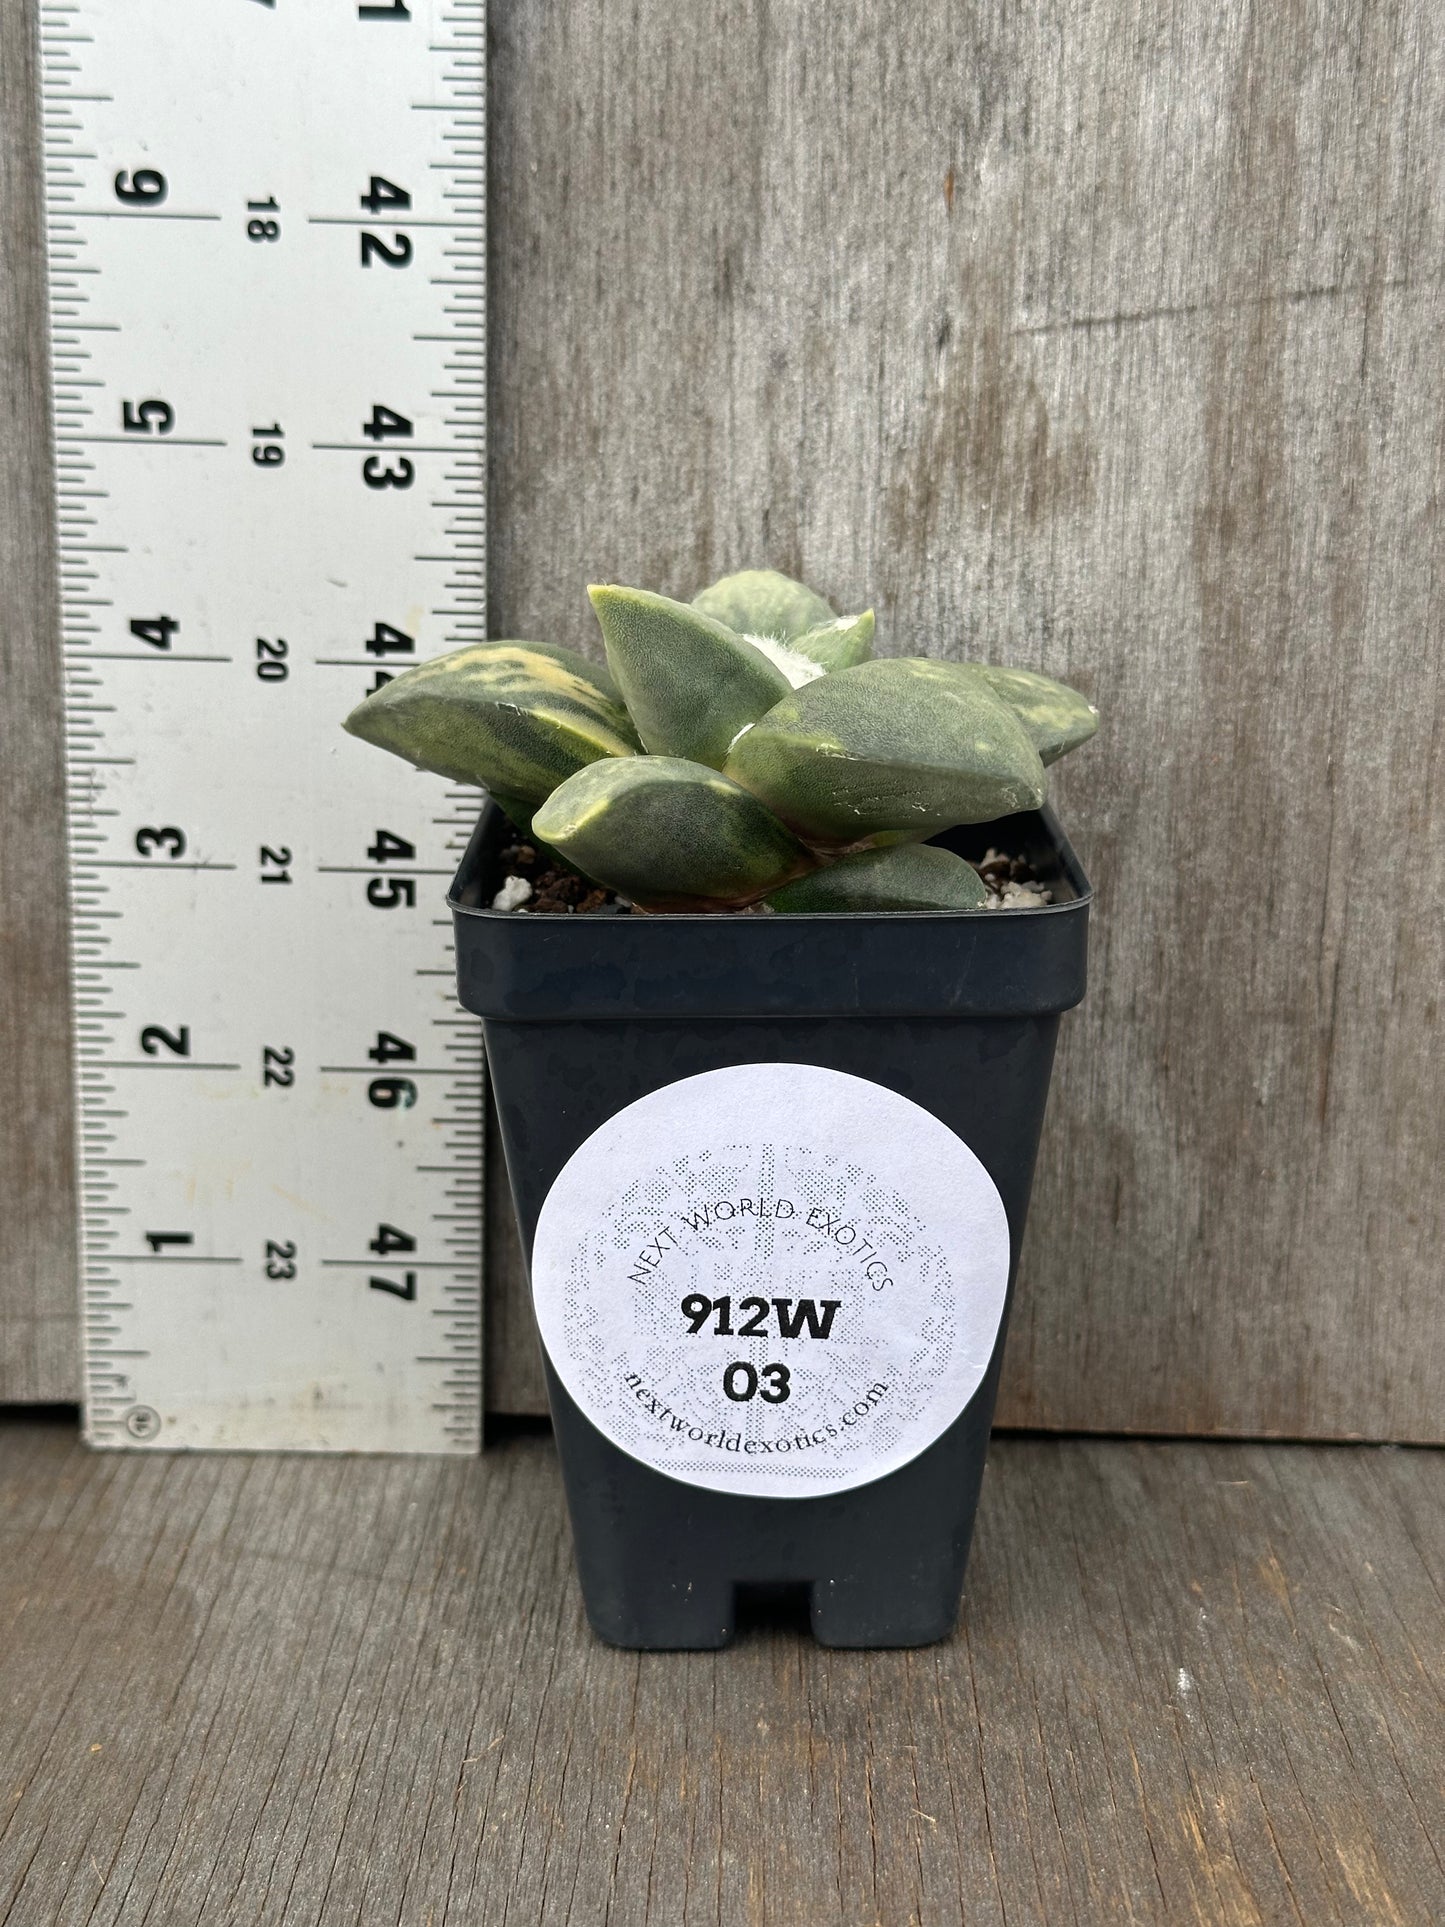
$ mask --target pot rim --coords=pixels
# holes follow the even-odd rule
[[[1057,903],[1010,911],[870,911],[741,915],[683,912],[636,915],[528,915],[492,909],[500,847],[515,832],[493,803],[482,812],[448,899],[453,915],[459,1000],[487,1020],[533,1022],[585,1020],[683,1021],[844,1015],[1037,1018],[1070,1008],[1085,995],[1091,890],[1076,856],[1052,814],[1041,810],[950,833],[946,844],[965,854],[1002,841],[1032,860],[1042,880],[1073,893]]]

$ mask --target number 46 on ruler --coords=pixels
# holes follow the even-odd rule
[[[48,232],[65,662],[89,1438],[96,1444],[469,1452],[479,1443],[482,1079],[478,1030],[454,1005],[446,891],[478,800],[383,764],[337,727],[352,704],[402,666],[485,635],[484,12],[481,0],[377,5],[236,4],[224,22],[165,0],[72,0],[42,9]]]

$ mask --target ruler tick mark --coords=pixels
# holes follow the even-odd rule
[[[450,1003],[448,946],[428,915],[381,923],[362,886],[305,890],[307,875],[447,879],[476,798],[428,804],[384,759],[351,767],[328,803],[328,850],[364,849],[380,822],[416,846],[406,868],[315,863],[311,798],[292,776],[332,734],[344,691],[314,665],[371,673],[396,663],[312,656],[313,647],[359,646],[381,612],[412,609],[417,657],[485,633],[485,8],[458,0],[433,12],[446,41],[414,44],[405,66],[364,69],[313,8],[287,14],[289,74],[314,103],[305,127],[277,135],[289,211],[284,248],[251,247],[244,202],[267,187],[234,164],[274,106],[264,65],[232,62],[208,89],[205,121],[152,85],[148,43],[163,13],[171,47],[194,64],[209,52],[201,15],[142,0],[117,12],[102,0],[42,0],[41,79],[62,612],[88,1439],[104,1447],[213,1444],[471,1452],[480,1443],[480,1213],[481,1031],[445,1028],[434,1064],[360,1062],[377,1028],[410,1038]],[[344,217],[322,159],[349,135],[359,100],[392,176],[409,184],[414,206]],[[386,284],[407,300],[389,319],[375,301],[380,283],[324,231],[396,226],[443,271]],[[322,1214],[332,1243],[364,1252],[380,1224],[426,1237],[442,1255],[323,1260],[310,1234]],[[312,450],[423,462],[411,492],[365,495],[352,464],[311,464]],[[364,421],[378,391],[440,442],[315,441]],[[409,1261],[423,1285],[424,1338],[398,1345],[395,1318],[417,1315],[366,1288],[368,1271],[400,1282]],[[383,1119],[364,1101],[369,1080],[406,1077],[440,1101]],[[290,636],[283,677],[252,676],[251,637]],[[324,960],[379,945],[384,970],[363,989]],[[131,678],[129,664],[231,665],[228,679]],[[233,581],[227,556],[240,527],[267,564]],[[251,326],[225,261],[266,297],[264,325]],[[307,566],[295,542],[299,486],[323,572]],[[364,333],[370,373],[358,378],[335,341]],[[416,569],[440,563],[426,587],[453,600],[417,612]],[[292,1382],[328,1388],[313,1412],[275,1392]],[[186,448],[185,462],[136,462],[116,449]],[[140,647],[124,618],[152,625],[175,648]],[[198,1401],[193,1361],[204,1346],[216,1396]],[[197,726],[202,692],[225,698],[219,725]],[[271,420],[280,462],[247,457]],[[122,855],[143,826],[162,840],[152,856]],[[144,130],[136,148],[111,158],[116,126]],[[289,891],[256,890],[282,852]],[[186,1237],[210,1250],[116,1249]],[[346,1349],[336,1349],[338,1297],[346,1296]],[[137,880],[141,870],[181,878],[167,890]],[[155,1085],[135,1072],[196,1071]],[[122,406],[149,432],[118,432]]]
[[[85,219],[114,219],[130,221],[157,220],[204,222],[219,222],[223,216],[210,212],[188,212],[167,210],[87,209],[67,208],[67,217]],[[98,158],[92,154],[85,158]]]

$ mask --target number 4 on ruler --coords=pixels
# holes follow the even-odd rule
[[[485,636],[485,11],[483,0],[237,6],[220,36],[201,9],[163,0],[69,0],[42,12],[51,329],[61,546],[82,1191],[87,1437],[99,1446],[467,1452],[479,1446],[482,1075],[477,1027],[456,1010],[444,892],[475,818],[476,794],[424,788],[339,732],[345,710],[393,671]],[[154,86],[153,48],[160,39],[192,82],[186,94]],[[365,340],[360,367],[335,344]]]

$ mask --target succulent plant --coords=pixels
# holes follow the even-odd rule
[[[575,652],[545,644],[511,641],[469,646],[415,666],[369,695],[345,721],[349,731],[451,781],[485,786],[508,813],[522,820],[566,779],[597,759],[633,756],[643,747],[610,676]]]
[[[752,794],[715,769],[680,758],[651,754],[593,764],[560,786],[534,816],[532,833],[586,874],[635,901],[657,909],[725,909],[754,899],[814,867],[808,849]]]
[[[794,912],[837,912],[886,909],[978,909],[988,900],[988,891],[974,868],[951,851],[925,844],[908,844],[856,852],[815,868],[770,892],[769,901],[776,910]]]
[[[1028,732],[1014,711],[966,666],[925,659],[882,659],[834,672],[791,692],[737,738],[726,761],[727,773],[764,800],[781,818],[818,848],[836,850],[924,839],[947,828],[1039,807],[1046,793],[1043,765]]]
[[[1098,712],[1077,692],[1032,671],[913,657],[873,659],[874,612],[843,618],[816,592],[770,569],[728,575],[686,603],[644,590],[596,584],[588,592],[601,628],[607,669],[565,648],[516,640],[474,645],[406,670],[363,701],[346,720],[345,728],[427,770],[486,788],[511,819],[579,872],[649,910],[725,911],[761,902],[782,913],[978,909],[986,893],[970,864],[925,840],[952,828],[1041,806],[1047,765],[1094,734]]]
[[[588,593],[601,625],[609,667],[647,753],[682,758],[720,768],[737,736],[791,692],[796,683],[779,663],[785,652],[776,644],[772,656],[758,644],[690,606],[644,591],[595,585]],[[809,662],[806,673],[823,674]]]

